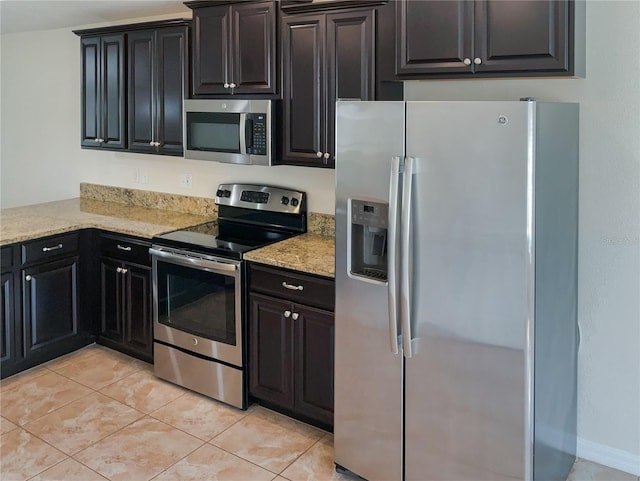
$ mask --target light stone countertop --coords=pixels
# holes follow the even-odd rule
[[[250,261],[259,263],[318,275],[333,278],[335,277],[335,238],[311,233],[307,233],[246,253],[244,258]]]
[[[126,205],[119,203],[80,198],[58,201],[0,210],[0,245],[5,245],[85,228],[97,228],[113,232],[131,235],[149,239],[159,234],[215,220],[215,217],[205,216],[151,208]]]

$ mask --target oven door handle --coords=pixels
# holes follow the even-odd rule
[[[210,259],[204,259],[180,254],[173,252],[168,252],[150,247],[149,251],[150,255],[166,259],[171,261],[175,261],[183,265],[188,266],[199,267],[221,272],[236,272],[239,265]]]

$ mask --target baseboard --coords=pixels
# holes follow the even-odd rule
[[[604,445],[578,437],[577,440],[577,456],[584,459],[620,470],[632,474],[636,476],[640,476],[640,455],[635,455],[631,453]]]

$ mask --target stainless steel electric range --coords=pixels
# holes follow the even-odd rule
[[[247,408],[246,309],[246,287],[244,254],[251,250],[306,232],[306,195],[302,192],[275,187],[243,184],[221,184],[214,199],[219,208],[217,221],[153,237],[150,253],[152,258],[154,334],[154,371],[156,376],[242,409]]]

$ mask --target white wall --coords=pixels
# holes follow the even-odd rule
[[[44,31],[0,35],[1,51],[1,184],[0,207],[5,208],[79,196],[79,182],[87,182],[165,192],[212,197],[220,182],[251,182],[281,185],[307,191],[310,211],[334,214],[334,170],[283,166],[272,167],[240,166],[151,155],[85,150],[80,149],[80,40],[69,28]],[[180,187],[180,173],[191,173],[193,180],[192,190]],[[134,183],[135,168],[147,171],[148,184]]]
[[[578,407],[579,455],[640,475],[640,61],[640,1],[587,1],[587,74],[585,79],[557,79],[479,80],[405,82],[405,97],[409,100],[514,100],[529,96],[547,100],[580,102],[580,150],[579,317],[582,339],[579,352]]]

